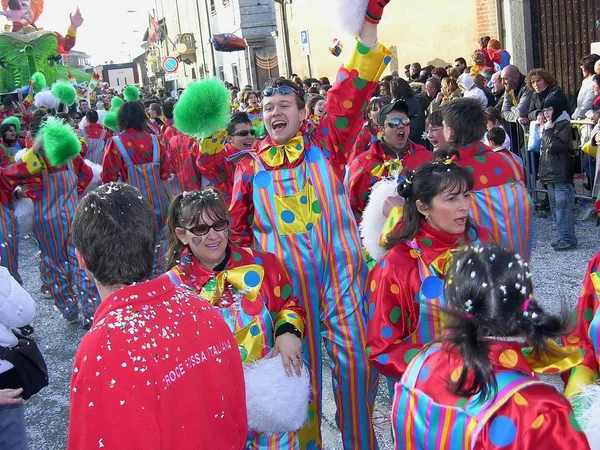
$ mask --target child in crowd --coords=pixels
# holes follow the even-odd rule
[[[507,135],[504,129],[500,127],[495,127],[488,129],[485,140],[487,145],[491,147],[494,152],[501,152],[506,155],[511,157],[522,166],[523,165],[523,161],[521,157],[515,154],[510,151],[510,140]]]
[[[547,355],[546,340],[564,334],[566,319],[546,313],[532,296],[533,285],[527,264],[512,251],[496,246],[467,249],[455,257],[445,281],[444,289],[450,321],[446,327],[447,332],[438,342],[426,348],[414,358],[396,387],[393,405],[393,430],[397,449],[418,448],[539,449],[541,441],[548,448],[590,449],[587,440],[577,423],[571,406],[555,388],[544,383],[535,376],[531,365],[522,353],[522,346],[526,341],[533,349],[532,355]]]

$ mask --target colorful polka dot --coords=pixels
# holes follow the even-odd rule
[[[462,374],[463,368],[463,366],[460,366],[453,370],[453,371],[451,374],[450,378],[452,382],[456,383],[459,379]]]
[[[392,324],[396,324],[400,318],[401,316],[402,311],[400,307],[399,306],[395,306],[390,313],[390,320]]]
[[[419,351],[419,349],[413,348],[415,349],[410,349],[405,353],[404,358],[405,363],[410,363],[410,362]]]
[[[584,319],[587,321],[591,321],[593,318],[593,309],[589,308],[591,309],[586,309],[583,314]]]
[[[314,200],[311,206],[313,213],[317,214],[321,214],[322,210],[321,209],[320,204],[318,200]]]
[[[368,81],[358,77],[354,79],[354,87],[357,89],[363,89],[368,86]]]
[[[494,174],[500,176],[502,173],[502,169],[499,167],[495,167],[493,171],[494,171]]]
[[[254,180],[255,185],[259,188],[264,188],[268,187],[271,182],[271,175],[265,170],[261,170],[255,175]]]
[[[285,223],[290,224],[294,222],[295,220],[295,216],[293,212],[288,210],[286,210],[281,213],[281,218]]]
[[[292,290],[291,286],[288,284],[286,284],[283,288],[281,292],[281,298],[285,300],[286,300],[291,296],[293,291]]]
[[[244,282],[247,286],[251,288],[256,288],[254,287],[258,286],[261,281],[261,277],[260,276],[256,271],[252,270],[246,273],[244,277]]]
[[[235,262],[238,262],[242,260],[241,254],[235,251],[233,253],[233,258]]]
[[[306,229],[307,231],[311,231],[312,230],[314,226],[313,223],[307,223],[306,225]]]
[[[376,310],[376,306],[374,302],[370,302],[368,308],[368,314],[369,320],[372,320],[374,316]]]
[[[529,403],[521,394],[517,392],[513,397],[514,400],[517,405],[523,406],[527,406]]]
[[[300,197],[300,203],[303,204],[307,204],[308,201],[306,196],[304,195]]]
[[[391,327],[387,326],[385,327],[383,327],[381,331],[381,335],[384,339],[388,339],[392,337],[393,331]]]
[[[253,336],[258,336],[260,332],[260,328],[256,325],[252,325],[250,329],[250,334]]]
[[[386,364],[389,363],[390,358],[389,355],[385,354],[382,354],[377,357],[377,359],[378,363],[382,364]]]
[[[274,293],[276,297],[280,297],[281,295],[281,290],[280,286],[276,286],[274,289]]]
[[[433,245],[433,243],[431,239],[429,238],[423,238],[421,241],[423,244],[429,247],[432,247]]]
[[[488,179],[487,176],[483,175],[482,174],[479,178],[480,182],[485,185],[486,184],[488,183]]]
[[[242,361],[245,362],[248,357],[248,352],[246,348],[240,344],[239,349]]]
[[[439,278],[435,276],[428,276],[423,282],[421,286],[421,291],[424,296],[428,299],[432,299],[437,298],[442,294],[443,288],[443,281]]]
[[[376,288],[376,284],[375,280],[372,280],[370,286],[371,293],[372,292],[374,292]]]
[[[487,159],[485,155],[477,155],[475,156],[474,157],[475,161],[479,162],[480,163],[484,163],[488,160]]]
[[[349,124],[349,120],[347,118],[343,117],[337,117],[335,121],[335,125],[338,130],[343,130],[347,128]]]
[[[500,415],[494,418],[489,429],[489,438],[491,443],[496,446],[501,447],[510,445],[516,437],[516,433],[517,431],[516,426],[512,420],[506,416]]]
[[[391,293],[396,295],[399,294],[399,288],[396,284],[392,284],[390,287],[390,289]]]
[[[353,102],[349,100],[345,100],[342,105],[343,105],[343,107],[347,109],[351,109],[353,106]]]
[[[544,421],[544,415],[542,414],[540,414],[534,421],[531,426],[531,427],[535,429],[539,429],[542,425]]]
[[[468,402],[468,399],[463,397],[464,398],[460,398],[456,403],[455,406],[458,408],[464,409]]]
[[[499,361],[503,367],[510,368],[514,368],[517,364],[518,360],[518,356],[516,352],[514,350],[510,349],[509,350],[503,351],[499,357]]]

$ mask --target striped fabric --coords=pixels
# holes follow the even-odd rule
[[[163,187],[160,177],[160,147],[157,136],[152,135],[153,148],[152,151],[152,162],[142,164],[134,165],[128,152],[125,148],[120,136],[115,136],[113,139],[128,169],[128,183],[138,189],[151,204],[154,209],[158,225],[159,232],[154,261],[154,276],[157,276],[165,272],[166,268],[166,218],[169,201],[168,195]]]
[[[349,203],[342,184],[320,148],[311,144],[305,136],[305,161],[296,168],[267,171],[258,157],[249,153],[254,158],[253,199],[255,210],[253,229],[257,244],[262,250],[275,253],[289,273],[295,292],[307,314],[304,348],[305,360],[310,364],[313,400],[309,408],[309,423],[300,431],[301,449],[321,448],[320,426],[322,394],[321,340],[323,339],[333,367],[333,385],[337,411],[336,420],[341,430],[344,448],[363,448],[376,449],[377,445],[372,425],[372,410],[376,393],[377,376],[368,365],[365,352],[366,326],[360,304],[367,273],[366,263],[361,248],[358,228],[352,216]]]
[[[526,387],[536,384],[543,384],[540,380],[515,371],[496,372],[498,388],[497,395],[479,403],[480,395],[476,395],[470,398],[463,407],[452,405],[439,404],[416,387],[418,381],[429,376],[429,368],[423,370],[429,357],[441,350],[441,344],[435,344],[414,358],[400,382],[396,384],[392,413],[392,421],[395,444],[397,449],[414,450],[439,449],[437,450],[474,449],[478,436],[483,428],[496,411],[512,398],[514,394]]]
[[[519,253],[528,262],[530,258],[533,242],[533,204],[523,183],[515,182],[471,192],[472,206],[470,214],[478,225],[491,231],[494,241]]]
[[[104,155],[104,151],[107,143],[107,131],[103,130],[99,138],[89,138],[83,128],[81,131],[83,137],[87,144],[88,148],[88,152],[86,158],[95,164],[102,165]]]
[[[46,170],[42,172],[44,191],[41,200],[34,202],[33,234],[39,245],[40,253],[40,271],[43,285],[48,289],[61,313],[68,321],[76,318],[78,314],[78,309],[77,299],[81,300],[85,318],[92,318],[99,303],[99,298],[95,284],[87,278],[84,271],[79,269],[75,255],[75,250],[70,238],[71,223],[74,217],[78,200],[77,187],[77,176],[70,162],[67,169],[51,173]]]
[[[10,205],[2,204],[0,214],[0,264],[8,269],[11,275],[21,284],[22,280],[18,272],[18,225],[13,210]]]

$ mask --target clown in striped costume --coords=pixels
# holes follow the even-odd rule
[[[377,444],[372,425],[372,416],[377,377],[368,365],[364,348],[366,329],[360,302],[367,272],[358,232],[343,185],[343,174],[351,148],[345,145],[359,132],[361,112],[375,89],[377,80],[391,59],[391,52],[377,43],[376,24],[365,23],[349,63],[338,72],[335,85],[328,93],[327,114],[316,127],[303,125],[306,115],[303,101],[294,85],[286,80],[277,80],[263,91],[263,118],[269,137],[255,145],[255,151],[237,165],[231,206],[232,228],[244,243],[274,253],[288,271],[294,290],[307,314],[304,355],[310,366],[313,400],[309,407],[309,423],[300,433],[302,449],[321,448],[320,425],[321,419],[322,341],[332,361],[333,386],[337,408],[336,420],[346,449],[376,449]]]

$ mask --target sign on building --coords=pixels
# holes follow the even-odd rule
[[[176,73],[179,67],[179,62],[176,58],[171,56],[168,56],[162,60],[162,67],[165,73],[169,74],[170,73]]]
[[[309,41],[308,30],[302,30],[301,33],[301,38],[302,50],[304,55],[309,56],[310,54],[310,46]]]

